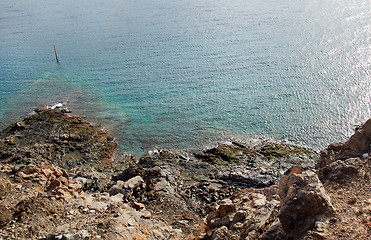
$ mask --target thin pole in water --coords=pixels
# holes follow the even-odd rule
[[[56,47],[54,44],[53,44],[56,58],[57,62],[58,64],[59,62],[57,54]]]

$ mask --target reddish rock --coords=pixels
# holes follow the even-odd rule
[[[58,178],[59,177],[63,175],[63,174],[62,170],[61,170],[57,168],[53,167],[52,169],[51,167],[52,173],[52,174]]]
[[[343,143],[333,143],[328,146],[326,150],[321,151],[321,158],[315,166],[318,171],[318,174],[322,182],[330,183],[330,181],[342,181],[351,177],[358,177],[359,169],[363,163],[362,159],[370,153],[371,153],[370,142],[371,144],[371,118],[365,124],[356,130],[356,131],[347,142]]]
[[[20,171],[20,172],[17,173],[18,176],[21,177],[26,180],[30,180],[34,179],[37,174],[37,173],[30,174],[26,174],[26,173]]]
[[[52,180],[47,188],[47,191],[49,191],[53,190],[58,187],[61,186],[61,182],[58,180]]]
[[[299,167],[295,166],[294,166],[292,167],[291,167],[289,175],[290,174],[298,174],[303,172],[303,169]]]
[[[353,136],[346,142],[342,148],[342,151],[348,150],[348,149],[356,153],[362,154],[370,151],[371,137],[371,119],[369,119],[363,126],[359,128]]]
[[[68,180],[69,180],[69,177],[67,173],[63,168],[62,171],[62,176]]]
[[[327,181],[343,182],[349,178],[353,177],[357,177],[359,174],[359,169],[364,163],[364,161],[359,158],[348,158],[350,159],[341,160],[337,160],[324,167],[320,169],[319,173],[319,177],[321,181],[327,183]]]
[[[48,179],[52,174],[52,170],[51,170],[48,168],[44,168],[46,167],[42,168],[41,167],[41,171]]]
[[[213,240],[219,240],[232,239],[232,234],[229,232],[227,227],[225,226],[223,226],[217,229],[212,233],[211,238]]]

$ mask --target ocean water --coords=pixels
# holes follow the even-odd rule
[[[229,1],[211,0],[85,0],[74,1],[4,0],[0,2],[0,127],[4,128],[9,124],[25,116],[37,107],[68,100],[68,106],[74,113],[103,126],[114,134],[123,151],[140,155],[152,147],[176,149],[196,149],[216,141],[222,141],[230,138],[245,139],[260,137],[291,141],[318,149],[325,148],[330,142],[345,141],[352,133],[355,125],[361,124],[371,116],[371,5],[369,0],[291,0],[287,1],[271,0],[233,0]],[[60,64],[55,61],[53,44],[57,47]]]

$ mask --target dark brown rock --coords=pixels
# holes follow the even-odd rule
[[[47,191],[50,191],[55,189],[60,186],[61,186],[61,181],[59,180],[52,180],[47,188]]]

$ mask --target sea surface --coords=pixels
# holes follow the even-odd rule
[[[366,121],[371,115],[371,0],[228,0],[75,0],[53,1],[27,0],[1,0],[0,5],[0,127],[4,128],[9,124],[26,116],[35,108],[68,100],[68,107],[77,115],[81,115],[93,123],[101,125],[114,134],[124,152],[140,154],[153,147],[174,149],[198,149],[203,146],[232,138],[243,140],[262,138],[290,141],[321,150],[331,142],[344,141],[352,134],[355,126]],[[55,43],[60,63],[56,62],[53,45]]]

